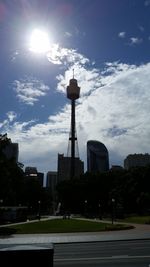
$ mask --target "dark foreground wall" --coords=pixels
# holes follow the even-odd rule
[[[3,267],[3,266],[20,267],[27,266],[25,267],[36,266],[34,267],[40,266],[42,267],[43,265],[49,267],[53,267],[53,253],[54,255],[53,245],[51,244],[50,243],[49,247],[43,247],[32,245],[13,245],[13,246],[1,249],[0,250],[0,266]]]

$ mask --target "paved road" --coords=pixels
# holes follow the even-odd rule
[[[54,267],[58,267],[62,266],[67,267],[116,267],[150,267],[150,250],[149,252],[150,244],[150,240],[140,240],[131,240],[121,241],[93,242],[89,242],[73,243],[55,244],[52,246],[48,243],[41,247],[41,245],[37,244],[33,246],[36,250],[39,246],[39,249],[48,248],[54,248],[54,256],[53,260],[54,264]],[[13,250],[17,247],[11,244],[7,245],[1,245],[5,250],[9,247],[11,252],[11,246]],[[18,248],[23,247],[19,245]],[[27,246],[28,249],[31,246]]]
[[[81,243],[63,244],[54,244],[54,267],[65,266],[70,267],[74,266],[83,267],[83,266],[90,267],[94,267],[92,266],[99,267],[103,266],[112,267],[121,266],[128,267],[132,266],[133,267],[149,267],[150,261],[150,240],[134,240],[130,241],[126,240],[127,241],[120,241],[114,242],[116,241],[98,242]]]

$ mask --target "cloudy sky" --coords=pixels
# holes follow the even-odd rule
[[[68,141],[70,128],[70,102],[66,97],[66,87],[72,77],[74,68],[74,74],[81,89],[80,99],[76,102],[76,125],[80,157],[85,163],[86,172],[86,140],[98,140],[105,144],[109,152],[110,165],[123,165],[124,158],[131,153],[150,153],[150,49],[150,0],[42,0],[0,0],[0,7],[0,127],[0,134],[7,133],[12,142],[19,142],[19,160],[25,166],[35,166],[41,172],[53,171],[57,170],[57,161],[58,153],[67,154]],[[37,38],[42,35],[42,40]]]

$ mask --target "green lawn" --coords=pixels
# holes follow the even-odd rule
[[[150,224],[150,216],[133,216],[131,217],[126,218],[122,221],[124,222],[142,224]]]
[[[117,224],[105,223],[88,221],[73,219],[65,219],[67,220],[61,219],[52,219],[54,220],[39,221],[30,223],[26,223],[12,226],[7,226],[7,230],[12,232],[16,232],[18,234],[47,233],[61,233],[82,232],[93,232],[111,230],[109,231],[115,230],[119,230],[133,228],[130,226],[125,225],[121,224]],[[2,228],[1,229],[2,232],[4,230],[5,226],[2,231]],[[6,230],[5,228],[5,232],[7,232]]]

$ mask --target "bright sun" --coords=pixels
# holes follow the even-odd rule
[[[36,29],[31,33],[31,35],[29,43],[29,50],[36,53],[44,53],[48,52],[49,48],[50,48],[50,44],[49,37],[47,33],[48,32],[46,32],[42,30]]]

